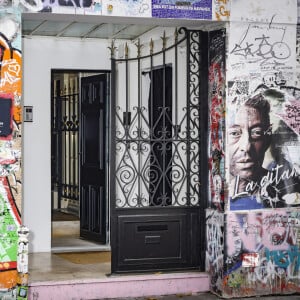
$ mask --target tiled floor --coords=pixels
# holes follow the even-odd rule
[[[29,283],[45,281],[52,281],[67,280],[80,279],[103,278],[110,274],[111,270],[111,263],[98,263],[96,262],[92,264],[79,264],[73,263],[56,255],[53,253],[35,253],[33,254],[29,254]]]

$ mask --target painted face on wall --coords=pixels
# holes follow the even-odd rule
[[[238,176],[242,179],[249,180],[255,180],[259,175],[264,157],[268,144],[265,134],[266,128],[263,117],[259,111],[255,108],[243,105],[238,111],[232,123],[229,127],[228,132],[229,160],[230,162],[230,174],[235,177]]]

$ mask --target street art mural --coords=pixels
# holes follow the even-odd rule
[[[295,73],[296,49],[295,38],[296,34],[295,27],[290,25],[245,23],[231,26],[231,37],[229,41],[229,62],[226,129],[227,133],[227,165],[229,172],[228,180],[229,188],[229,210],[237,210],[286,207],[300,205],[300,182],[299,169],[300,157],[296,150],[300,140],[299,122],[298,118],[300,101],[298,88],[294,87],[295,83]]]
[[[159,0],[38,0],[34,1],[24,0],[7,0],[5,5],[11,5],[13,2],[13,6],[19,8],[25,12],[38,12],[59,13],[74,14],[95,15],[118,16],[145,17],[170,18],[175,18],[196,19],[207,20],[228,21],[230,14],[230,0],[195,0],[191,1]]]
[[[300,167],[299,148],[300,144],[299,115],[300,96],[299,77],[299,47],[296,43],[296,28],[295,3],[284,1],[286,9],[278,16],[278,7],[282,7],[282,1],[266,2],[245,1],[233,0],[231,4],[231,17],[234,22],[230,23],[226,65],[227,69],[226,78],[227,84],[226,107],[226,142],[225,151],[227,194],[225,200],[224,267],[222,296],[227,298],[259,295],[299,293],[299,265]]]
[[[224,151],[225,133],[225,51],[225,35],[226,37],[225,29],[209,32],[209,38],[208,42],[209,46],[209,92],[209,143],[208,151],[209,159],[209,186],[210,206],[223,212],[224,206],[224,195],[225,165],[225,155]]]
[[[224,258],[224,214],[213,209],[208,209],[206,212],[206,236],[207,240],[206,245],[206,270],[209,274],[211,279],[210,286],[211,290],[217,293],[222,293],[223,277],[223,270],[224,266],[223,262]]]
[[[285,209],[278,209],[276,210],[267,210],[251,212],[228,212],[225,216],[225,222],[227,226],[225,228],[225,263],[223,283],[223,296],[228,296],[232,297],[268,294],[284,294],[298,292],[300,291],[299,281],[300,259],[299,245],[300,213],[300,209],[293,209],[288,211]]]
[[[22,58],[20,50],[21,40],[21,13],[16,8],[10,8],[0,9],[0,216],[1,220],[0,233],[0,295],[1,299],[27,299],[27,292],[28,270],[19,268],[27,263],[16,263],[20,260],[19,241],[19,237],[21,221],[20,213],[21,209],[21,190],[22,186],[21,177],[21,100]],[[23,261],[28,253],[23,248],[22,255]]]
[[[14,0],[13,5],[21,10],[25,12],[39,12],[56,13],[84,15],[96,15],[119,16],[146,17],[151,17],[151,0],[52,0],[38,0],[34,1],[22,0]]]

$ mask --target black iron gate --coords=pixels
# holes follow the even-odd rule
[[[51,112],[51,173],[52,195],[52,209],[55,209],[74,214],[79,216],[79,188],[78,165],[78,146],[79,124],[78,114],[79,108],[79,89],[78,78],[73,73],[56,70],[52,72],[52,89]],[[55,80],[54,75],[59,76],[59,80]]]
[[[118,48],[119,57],[123,49],[123,57],[116,58],[117,49],[113,43],[111,47],[112,60],[111,121],[111,133],[110,144],[112,152],[110,163],[111,229],[112,261],[112,273],[139,271],[198,269],[204,269],[205,235],[205,221],[204,210],[206,206],[207,140],[207,33],[197,30],[189,30],[182,28],[175,32],[173,37],[167,37],[165,32],[158,41],[151,40],[148,45],[142,45],[139,40],[135,45],[126,45]],[[132,52],[138,53],[134,57],[130,57]]]

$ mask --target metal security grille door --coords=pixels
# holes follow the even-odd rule
[[[53,208],[77,215],[79,214],[79,190],[78,167],[78,144],[79,122],[78,110],[79,96],[79,89],[78,78],[72,74],[53,71],[52,76],[52,108],[51,119],[52,147],[51,151],[52,183],[52,191],[56,196],[56,205],[52,204]]]
[[[136,271],[203,269],[204,263],[204,234],[205,230],[204,209],[206,205],[206,160],[207,99],[201,95],[207,95],[207,61],[202,59],[207,52],[206,45],[207,34],[200,31],[192,31],[182,28],[171,37],[164,33],[157,42],[152,40],[146,45],[139,42],[132,46],[124,45],[124,58],[115,58],[116,49],[113,44],[111,48],[112,56],[111,150],[110,171],[111,220],[112,273]]]

